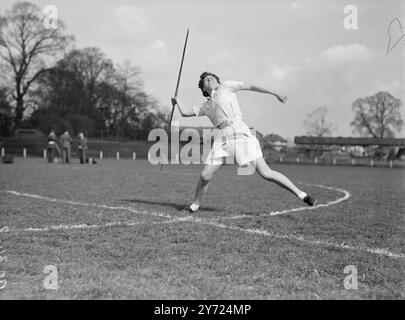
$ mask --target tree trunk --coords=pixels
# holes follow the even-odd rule
[[[22,95],[17,97],[15,121],[14,126],[14,130],[20,128],[23,117],[24,103]]]

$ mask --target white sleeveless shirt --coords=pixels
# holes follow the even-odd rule
[[[207,98],[207,101],[200,106],[193,107],[193,111],[198,117],[203,116],[207,116],[216,128],[222,123],[227,120],[233,120],[242,118],[242,113],[239,106],[236,94],[236,91],[240,90],[243,86],[243,81],[232,81],[228,80],[221,83],[217,89],[212,93],[212,97]]]

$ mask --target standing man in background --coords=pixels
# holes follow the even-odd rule
[[[57,151],[60,157],[60,152],[59,147],[56,140],[57,140],[56,135],[54,130],[50,130],[52,131],[49,133],[47,141],[48,141],[47,150],[48,154],[47,152],[48,163],[50,163],[55,162],[56,158],[55,150],[56,151]]]
[[[71,157],[71,148],[72,140],[70,136],[68,131],[65,131],[61,136],[60,141],[62,149],[62,158],[64,163],[70,163]]]
[[[80,162],[82,164],[86,163],[87,159],[86,155],[87,151],[87,139],[81,131],[78,136],[79,138],[79,147],[78,145],[79,150]]]

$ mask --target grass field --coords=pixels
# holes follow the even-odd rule
[[[405,299],[404,193],[405,171],[401,169],[352,167],[283,165],[275,164],[273,168],[284,173],[308,192],[317,195],[321,205],[311,210],[284,190],[255,176],[237,176],[235,166],[227,166],[221,169],[211,184],[202,209],[194,216],[180,212],[192,198],[200,166],[167,165],[161,174],[159,166],[153,166],[142,160],[104,160],[95,165],[78,165],[46,164],[43,159],[16,159],[14,165],[0,165],[0,229],[6,227],[0,234],[3,259],[0,263],[7,285],[0,292],[0,299],[399,299]],[[55,265],[58,273],[58,290],[46,290],[43,285],[46,265]],[[358,289],[350,290],[344,289],[344,267],[354,265],[358,272]]]

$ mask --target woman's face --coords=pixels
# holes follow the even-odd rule
[[[207,91],[211,91],[216,89],[219,85],[219,84],[215,77],[211,75],[209,75],[205,77],[203,82],[204,84],[204,90]]]

